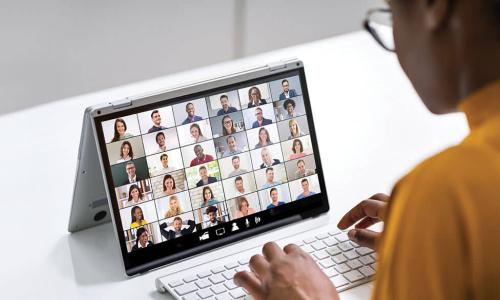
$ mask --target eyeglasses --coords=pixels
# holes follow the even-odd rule
[[[364,27],[372,36],[378,43],[381,46],[386,50],[391,52],[395,52],[395,48],[394,39],[392,31],[392,14],[390,9],[386,8],[380,8],[376,9],[372,9],[368,11],[365,20],[363,24]]]

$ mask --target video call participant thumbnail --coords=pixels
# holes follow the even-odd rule
[[[182,125],[188,124],[194,122],[201,121],[202,119],[202,117],[195,115],[195,107],[193,103],[190,102],[186,104],[186,111],[187,115],[186,119],[182,122]]]
[[[283,106],[283,107],[287,113],[284,115],[284,119],[290,119],[296,117],[295,109],[296,105],[295,101],[292,99],[288,99],[284,101]]]
[[[263,110],[259,107],[258,106],[255,110],[255,113],[256,121],[253,122],[252,127],[253,128],[257,128],[263,126],[268,125],[273,123],[272,120],[268,119],[263,116]]]
[[[307,178],[305,178],[301,180],[301,184],[303,191],[302,193],[297,196],[296,200],[300,200],[310,196],[317,194],[313,191],[310,191],[309,188],[309,182]]]
[[[315,174],[315,171],[311,169],[307,169],[306,166],[305,161],[301,159],[297,161],[297,169],[295,172],[295,178],[297,179]]]
[[[211,227],[216,226],[225,222],[219,217],[217,217],[217,213],[218,209],[216,206],[210,206],[206,208],[205,212],[208,217],[208,222],[205,223],[205,227]]]
[[[282,88],[283,92],[279,95],[279,100],[283,100],[294,97],[298,96],[298,95],[295,90],[296,89],[290,89],[289,86],[289,82],[287,79],[283,79],[285,80],[282,80]]]
[[[133,229],[142,226],[146,225],[148,223],[144,218],[143,212],[140,206],[134,206],[131,210],[131,223],[130,228]]]
[[[132,184],[129,189],[128,197],[127,206],[132,205],[138,204],[147,200],[147,197],[144,195],[143,194],[140,188],[136,184]]]
[[[226,138],[227,146],[228,144],[228,149],[224,151],[222,157],[232,156],[233,155],[239,154],[243,151],[242,150],[238,148],[237,141],[235,137],[236,136],[231,135]]]
[[[160,114],[158,110],[153,110],[151,114],[151,119],[153,123],[152,127],[148,130],[148,133],[150,133],[163,130],[167,128],[162,126],[161,125],[161,118]]]
[[[202,142],[207,140],[208,139],[204,136],[200,127],[199,124],[195,123],[190,125],[190,133],[194,143],[197,143]]]
[[[280,201],[278,197],[278,190],[274,187],[270,189],[269,193],[271,201],[271,202],[267,207],[267,209],[275,208],[276,207],[282,205],[286,204],[285,203],[284,201]]]
[[[265,104],[267,104],[267,101],[264,99],[262,99],[261,92],[259,88],[254,86],[255,87],[251,87],[248,91],[248,97],[249,99],[248,106],[246,107],[250,108]]]
[[[201,205],[202,209],[204,207],[215,205],[220,202],[215,198],[213,191],[209,186],[205,186],[202,191],[202,197],[203,201]]]
[[[122,118],[118,118],[115,120],[114,127],[114,134],[113,138],[110,142],[114,142],[122,140],[133,137],[133,135],[129,133],[126,132],[127,128],[126,122]]]
[[[300,127],[298,123],[295,119],[291,119],[288,124],[289,126],[290,134],[288,138],[289,139],[301,137],[305,135],[305,133],[301,131]]]
[[[204,154],[204,150],[202,146],[198,144],[196,145],[195,145],[193,149],[196,156],[191,162],[190,165],[190,167],[196,166],[200,164],[206,163],[214,160],[213,156],[212,156],[209,154]]]
[[[255,211],[254,209],[250,207],[249,201],[247,200],[245,196],[241,196],[236,199],[237,209],[236,213],[235,214],[235,218],[241,218],[255,213]]]
[[[180,189],[176,187],[176,183],[174,177],[170,174],[168,174],[164,176],[163,181],[163,196],[169,196],[176,193],[181,192],[181,189]]]
[[[133,159],[134,155],[131,143],[128,141],[124,141],[121,146],[120,149],[120,159],[116,162],[119,163],[129,161]]]
[[[281,160],[272,158],[271,154],[268,148],[267,147],[263,147],[261,151],[262,165],[261,163],[260,168],[266,168],[271,166],[276,165],[280,163],[280,161]]]
[[[132,184],[130,183],[135,183],[145,178],[141,177],[143,176],[138,176],[136,167],[134,162],[130,161],[125,164],[125,171],[127,175],[127,179],[124,181],[123,181],[121,185]]]
[[[169,209],[165,212],[164,217],[167,218],[173,217],[177,215],[179,215],[183,213],[183,210],[180,204],[180,202],[177,196],[176,195],[172,195],[169,199]]]
[[[231,161],[232,163],[233,169],[234,170],[229,173],[229,177],[231,177],[241,175],[248,172],[248,170],[240,168],[240,157],[238,156],[234,156]]]
[[[266,181],[262,187],[264,189],[272,187],[280,184],[280,182],[278,182],[274,181],[274,168],[272,167],[268,167],[266,170]]]
[[[275,144],[271,141],[269,131],[265,128],[263,127],[259,129],[258,134],[258,138],[259,142],[255,145],[254,149],[256,149],[271,145]]]
[[[199,187],[209,184],[217,182],[217,178],[212,176],[208,176],[208,171],[206,167],[207,166],[201,166],[199,169],[199,174],[201,179],[197,182],[196,186]]]
[[[236,112],[237,110],[235,107],[231,106],[228,96],[224,94],[220,96],[220,101],[222,108],[217,112],[217,116],[219,116],[230,113]]]
[[[148,231],[143,227],[141,227],[137,229],[136,234],[136,238],[135,245],[132,247],[131,252],[136,251],[140,249],[148,247],[154,244],[150,241],[148,239]]]
[[[181,217],[177,216],[173,220],[172,224],[167,224],[167,222],[162,223],[160,226],[160,231],[162,235],[165,239],[170,240],[189,234],[193,232],[195,228],[195,224],[194,220],[191,220],[183,221]],[[167,227],[171,225],[172,227],[173,225],[173,230],[167,230]],[[184,228],[183,230],[182,225],[187,225],[190,227]]]

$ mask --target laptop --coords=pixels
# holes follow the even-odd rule
[[[231,299],[248,297],[247,292],[233,284],[232,277],[237,271],[248,269],[248,258],[262,246],[257,244],[247,249],[240,249],[251,239],[280,238],[279,243],[294,242],[309,252],[340,291],[368,281],[373,277],[376,257],[371,250],[349,241],[345,233],[314,220],[329,212],[329,203],[324,179],[303,62],[292,59],[173,89],[124,99],[87,108],[84,115],[74,193],[68,230],[74,232],[111,221],[115,231],[126,276],[134,276],[168,265],[164,275],[155,280],[158,291],[171,293],[176,299]],[[221,249],[239,249],[233,253],[216,256]],[[280,237],[276,232],[286,233],[288,228],[295,229]]]

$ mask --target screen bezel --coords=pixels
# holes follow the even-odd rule
[[[314,124],[304,67],[301,63],[288,65],[293,66],[278,71],[267,68],[268,72],[255,72],[255,77],[247,77],[240,81],[234,80],[228,84],[228,80],[223,79],[210,83],[210,88],[193,92],[193,88],[187,88],[177,91],[174,96],[169,92],[153,96],[156,100],[148,103],[135,105],[122,109],[103,114],[95,108],[93,115],[93,125],[100,154],[100,160],[109,201],[111,206],[111,214],[119,242],[126,274],[131,276],[219,247],[268,231],[272,228],[284,226],[286,224],[310,217],[316,216],[329,211],[329,204]],[[261,83],[272,81],[295,75],[299,76],[313,150],[316,166],[316,172],[322,193],[308,197],[308,201],[295,201],[273,209],[261,211],[251,216],[259,216],[262,220],[262,225],[250,228],[205,242],[198,241],[199,234],[208,231],[212,232],[221,227],[227,227],[234,222],[243,221],[239,219],[231,220],[224,224],[202,230],[170,241],[165,241],[137,252],[128,252],[123,228],[120,219],[120,215],[112,178],[106,147],[101,122],[126,115],[141,113],[159,107],[173,105],[186,101],[200,98]]]

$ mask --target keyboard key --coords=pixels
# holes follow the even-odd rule
[[[182,296],[188,294],[197,290],[198,288],[196,287],[194,283],[190,283],[179,286],[173,290],[180,296]]]
[[[336,264],[332,261],[332,259],[330,258],[329,258],[319,261],[319,263],[322,267],[326,269],[331,267]]]
[[[373,252],[373,250],[369,248],[365,247],[360,247],[355,250],[361,255],[365,255]]]
[[[209,280],[205,278],[203,279],[199,279],[201,280],[196,281],[196,285],[201,289],[203,289],[211,285],[212,284],[208,281]]]
[[[364,265],[357,259],[354,259],[349,261],[348,260],[347,264],[350,268],[355,269],[359,268],[360,267]]]
[[[338,264],[343,263],[347,261],[347,259],[342,253],[334,256],[333,257],[333,261]]]
[[[309,245],[307,244],[301,247],[303,251],[310,253],[314,252],[314,249]]]
[[[238,263],[241,265],[247,265],[249,262],[250,258],[245,258],[247,259],[242,259],[238,260]]]
[[[220,284],[218,285],[212,286],[210,289],[216,294],[220,294],[228,290],[226,288],[224,285]]]
[[[355,250],[354,249],[347,252],[344,252],[344,255],[350,260],[354,259],[358,257],[359,257],[359,256]]]
[[[230,271],[226,271],[222,273],[222,276],[228,280],[233,279],[235,272],[234,270],[228,270]]]
[[[349,281],[342,275],[338,275],[332,278],[331,279],[332,283],[337,287],[340,287],[345,285],[349,283]]]
[[[371,276],[375,274],[375,272],[371,267],[367,266],[364,266],[358,269],[361,273],[367,277]]]
[[[225,271],[226,269],[222,266],[221,266],[211,269],[211,272],[214,274],[220,273]]]
[[[338,231],[340,230],[331,230],[333,231],[329,231],[328,233],[330,236],[334,236],[342,232]]]
[[[322,241],[326,244],[326,245],[330,247],[331,246],[333,246],[337,244],[338,242],[335,238],[331,237],[328,238]]]
[[[326,276],[331,277],[335,276],[339,273],[333,268],[328,268],[323,270]]]
[[[335,238],[340,242],[344,242],[349,240],[349,239],[346,233],[341,233],[337,235],[335,235]]]
[[[228,270],[233,269],[239,266],[237,262],[231,262],[233,263],[229,263],[225,265],[225,268]]]
[[[350,243],[353,247],[358,248],[356,247],[360,247],[360,245],[352,241],[350,241]]]
[[[326,248],[326,245],[321,241],[317,241],[311,244],[312,249],[313,248],[317,251],[321,250]]]
[[[359,259],[364,265],[368,265],[374,263],[374,259],[371,256],[367,255],[365,256],[363,256],[359,257]]]
[[[224,294],[217,295],[215,299],[220,300],[231,300],[234,298],[228,293],[222,293]]]
[[[378,256],[376,252],[375,252],[371,254],[371,257],[375,260],[377,260],[377,256]]]
[[[211,290],[209,289],[203,289],[205,290],[200,290],[195,293],[200,297],[198,298],[205,299],[211,297],[213,294]]]
[[[321,250],[315,253],[314,254],[315,257],[319,260],[326,259],[324,258],[330,257],[330,254],[324,250]]]
[[[213,282],[211,283],[216,284],[221,283],[225,281],[224,277],[220,274],[216,274],[209,277],[210,282]]]
[[[376,268],[377,266],[376,265],[378,264],[376,262],[370,265],[374,270],[378,269]]]
[[[340,273],[344,273],[351,270],[351,269],[347,264],[343,263],[341,264],[339,264],[334,267],[335,269],[336,270]]]
[[[322,240],[327,238],[330,236],[326,233],[321,234],[317,235],[316,234],[316,238],[320,240]]]
[[[170,282],[169,285],[170,287],[174,288],[183,284],[184,284],[184,282],[180,280],[175,280],[177,281]]]
[[[339,243],[338,246],[341,250],[345,252],[350,250],[354,248],[353,247],[349,242],[341,242],[343,243]]]
[[[365,276],[363,274],[356,270],[352,270],[344,274],[344,275],[349,281],[354,282],[363,279]]]
[[[224,283],[224,284],[227,289],[230,290],[237,288],[239,286],[235,285],[235,284],[233,280],[230,280]]]
[[[306,244],[308,244],[312,243],[316,241],[316,238],[315,237],[311,237],[303,240]]]
[[[241,298],[245,297],[246,293],[244,292],[242,288],[238,288],[238,289],[233,290],[229,292],[230,296],[231,296],[235,299]]]
[[[213,274],[211,272],[207,270],[207,271],[200,272],[198,275],[199,278],[204,278],[209,276]]]
[[[327,249],[326,248],[327,253],[328,253],[332,256],[334,256],[340,254],[342,252],[337,246],[333,246],[331,247]]]
[[[246,271],[250,271],[250,269],[248,265],[244,266],[241,266],[236,268],[235,271],[238,272]]]
[[[304,245],[304,242],[303,241],[300,241],[293,243],[300,247]]]
[[[181,298],[184,300],[197,300],[201,298],[196,294],[198,293],[192,293],[190,294],[185,295]]]
[[[183,279],[183,281],[187,283],[197,280],[197,277],[193,275],[194,276],[190,276]]]

